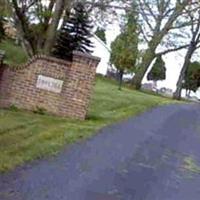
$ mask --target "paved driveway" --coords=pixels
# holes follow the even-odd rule
[[[57,156],[46,160],[37,161],[32,164],[17,169],[13,172],[4,175],[0,175],[0,200],[200,200],[200,105],[192,105],[172,105],[160,107],[136,117],[115,125],[102,129],[99,134],[87,141],[80,144],[76,144],[65,150]]]

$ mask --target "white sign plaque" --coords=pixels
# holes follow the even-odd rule
[[[61,80],[56,79],[44,76],[43,75],[39,75],[37,81],[36,87],[41,89],[57,93],[61,93],[62,89],[63,81]]]

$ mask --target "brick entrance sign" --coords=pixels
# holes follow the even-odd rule
[[[43,109],[49,113],[64,117],[69,117],[82,120],[85,119],[88,107],[96,72],[96,68],[100,60],[99,58],[88,55],[78,52],[74,52],[72,62],[62,60],[42,55],[34,56],[27,64],[19,66],[14,69],[10,67],[0,67],[0,108],[7,108],[13,105],[19,108],[31,110]]]

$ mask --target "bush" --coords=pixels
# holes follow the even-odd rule
[[[12,104],[9,108],[9,110],[16,112],[20,110],[19,109],[17,106],[13,105]]]
[[[45,109],[41,107],[36,107],[36,108],[33,112],[36,114],[45,115],[46,113],[46,109]]]

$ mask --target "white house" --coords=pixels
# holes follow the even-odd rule
[[[106,75],[107,73],[107,71],[110,66],[109,62],[111,49],[99,38],[94,34],[92,38],[91,39],[92,43],[93,41],[93,46],[94,46],[92,55],[97,56],[101,58],[101,60],[97,68],[96,72],[99,74]]]

